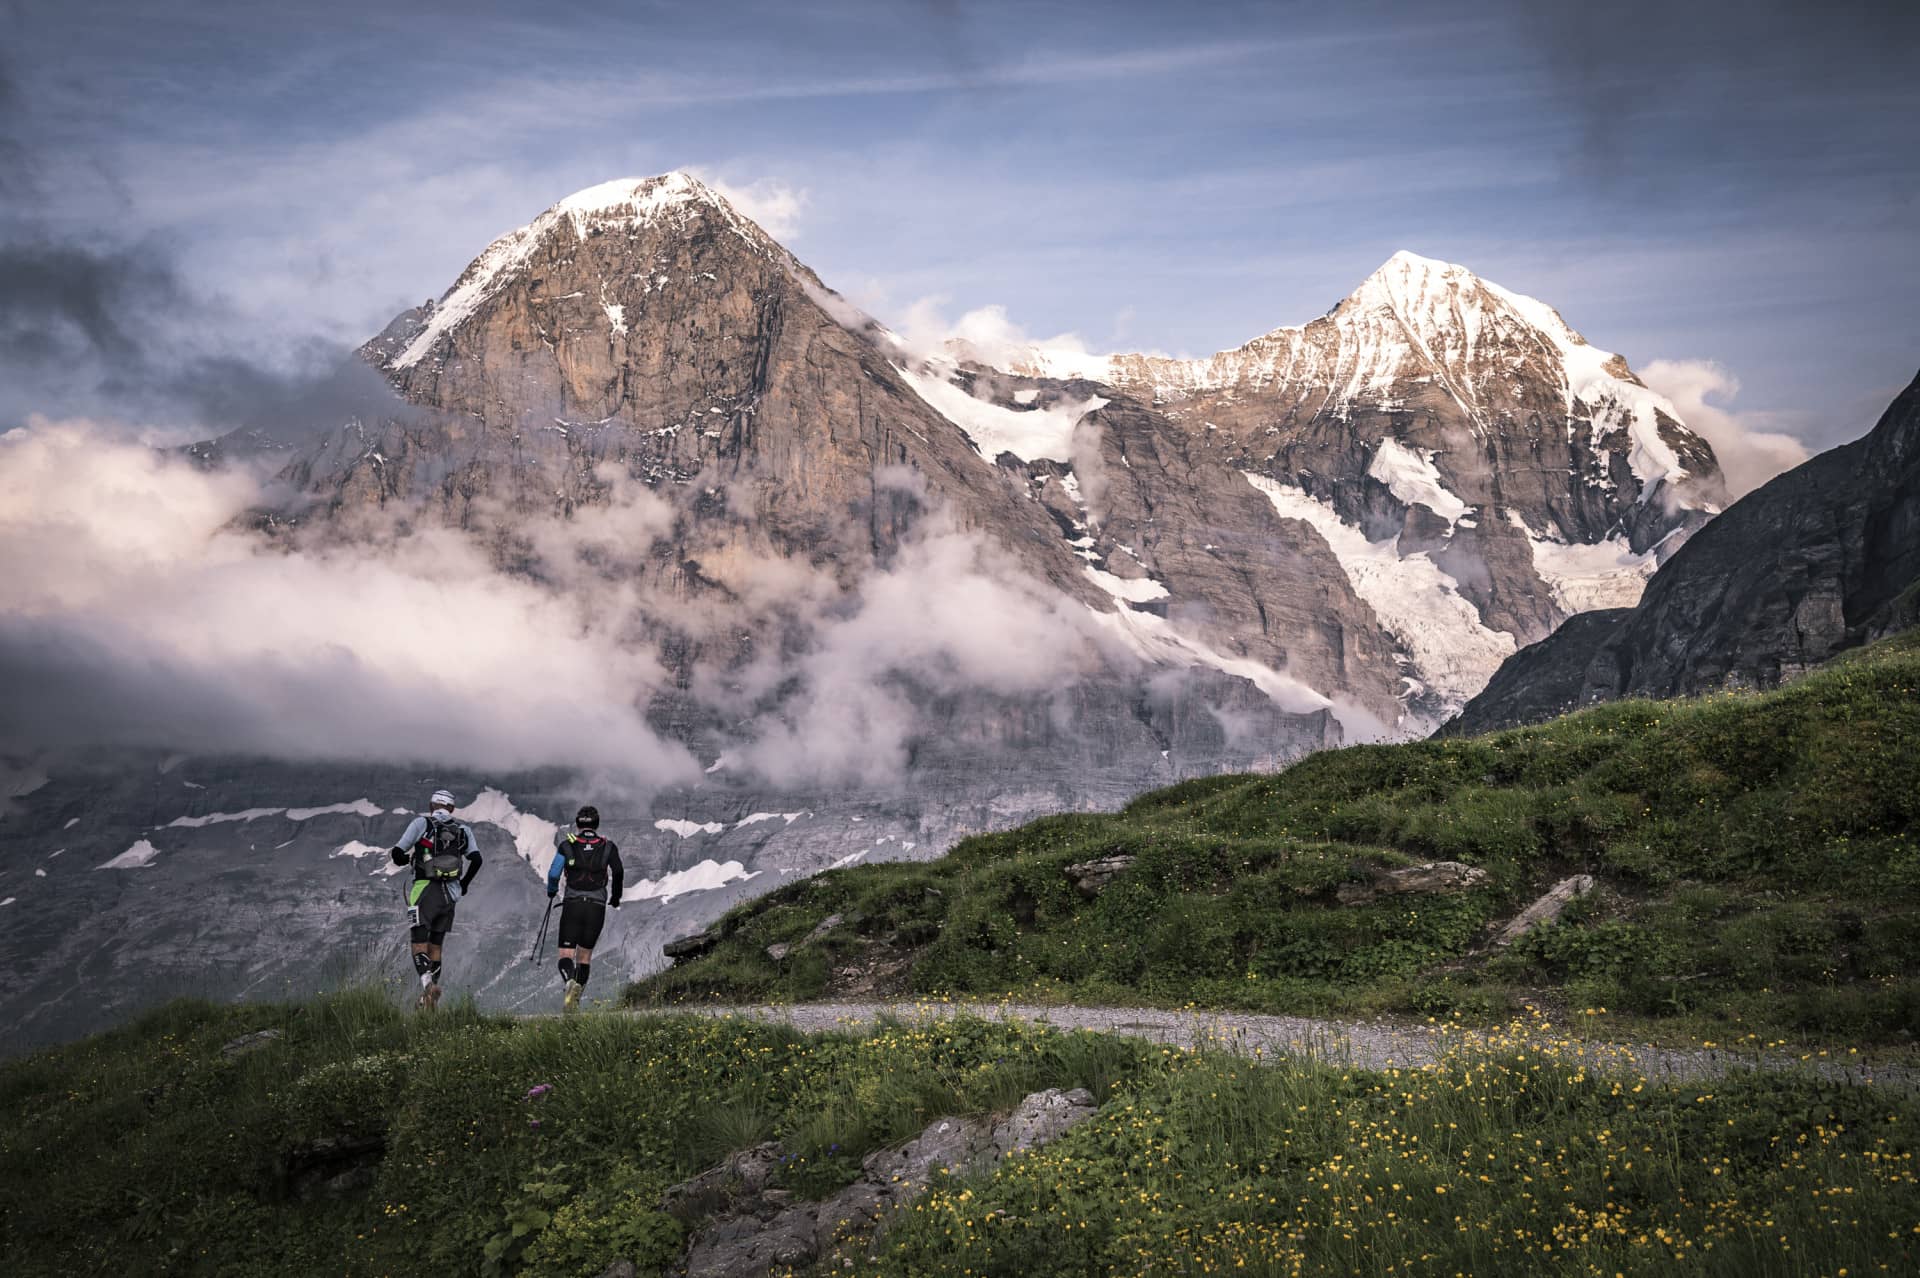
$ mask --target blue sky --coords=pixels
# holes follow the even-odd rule
[[[624,4],[69,3],[0,7],[0,230],[17,243],[76,245],[126,266],[157,258],[193,303],[154,309],[182,329],[171,349],[286,361],[315,341],[358,342],[403,307],[441,292],[484,244],[575,188],[685,166],[739,193],[823,278],[885,319],[998,305],[1031,334],[1079,333],[1092,347],[1202,354],[1322,313],[1397,248],[1452,260],[1554,305],[1587,337],[1633,361],[1714,361],[1741,389],[1719,406],[1822,447],[1860,433],[1920,365],[1920,81],[1911,75],[1920,5],[1683,3],[1438,5],[815,3]],[[49,373],[0,410],[81,411],[86,398]],[[17,342],[15,360],[52,354]]]

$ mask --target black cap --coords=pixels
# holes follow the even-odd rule
[[[580,808],[573,823],[579,828],[585,830],[597,829],[600,819],[597,809],[593,806],[589,805]]]

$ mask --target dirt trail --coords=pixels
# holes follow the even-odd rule
[[[711,1016],[736,1015],[816,1032],[869,1024],[885,1016],[909,1022],[962,1014],[993,1020],[1022,1020],[1056,1028],[1115,1033],[1182,1047],[1201,1047],[1263,1057],[1308,1056],[1365,1069],[1410,1068],[1434,1064],[1450,1046],[1465,1042],[1512,1042],[1505,1033],[1445,1027],[1194,1010],[1180,1011],[1121,1007],[1043,1006],[995,1003],[871,1001],[783,1005],[693,1006],[673,1010]],[[1732,1052],[1716,1049],[1683,1049],[1594,1041],[1572,1041],[1549,1034],[1523,1036],[1542,1045],[1552,1043],[1568,1064],[1609,1072],[1634,1072],[1656,1081],[1682,1082],[1715,1078],[1734,1071],[1803,1069],[1839,1082],[1911,1089],[1920,1083],[1920,1070],[1822,1058]]]

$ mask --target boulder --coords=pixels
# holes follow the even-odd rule
[[[712,950],[721,938],[714,929],[709,928],[702,931],[668,941],[662,947],[662,953],[676,964],[705,954]]]
[[[800,944],[805,945],[815,943],[842,925],[845,920],[842,915],[835,913],[828,916],[824,919],[804,937]]]
[[[1570,902],[1591,892],[1596,884],[1593,876],[1582,874],[1563,879],[1508,923],[1495,937],[1492,943],[1495,947],[1505,947],[1535,928],[1558,918]]]
[[[1484,885],[1490,878],[1483,868],[1450,861],[1439,861],[1389,870],[1375,870],[1370,881],[1341,884],[1336,891],[1337,899],[1343,904],[1355,905],[1369,903],[1381,896],[1405,894],[1444,894],[1465,891]]]
[[[1066,866],[1066,873],[1083,897],[1090,899],[1097,897],[1107,885],[1130,869],[1137,859],[1131,855],[1117,855]]]
[[[264,1048],[274,1041],[283,1037],[283,1031],[276,1028],[259,1031],[238,1037],[224,1044],[221,1049],[222,1057],[229,1058],[244,1055]]]
[[[323,1195],[339,1195],[366,1189],[372,1185],[385,1150],[384,1135],[341,1135],[317,1139],[294,1148],[281,1157],[277,1171],[281,1190],[288,1197],[304,1200]]]

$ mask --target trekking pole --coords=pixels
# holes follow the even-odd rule
[[[544,943],[544,939],[547,934],[552,912],[557,901],[550,900],[537,935],[533,948],[529,955],[528,961],[532,963],[537,961],[539,953]]]

